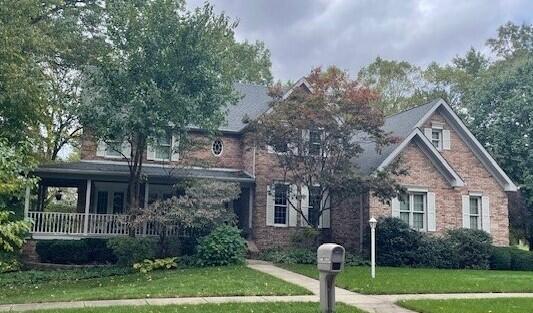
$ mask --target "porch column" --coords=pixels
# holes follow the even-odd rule
[[[144,195],[144,208],[146,208],[148,207],[149,189],[149,185],[148,181],[145,182]]]
[[[84,234],[87,235],[88,233],[88,225],[89,219],[88,221],[90,206],[91,190],[92,180],[88,178],[87,182],[85,200],[85,206],[84,225]]]
[[[30,194],[31,190],[30,186],[27,186],[25,192],[25,198],[24,213],[24,217],[27,218],[29,217],[30,199]]]

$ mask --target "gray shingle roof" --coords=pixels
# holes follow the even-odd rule
[[[103,176],[125,176],[129,175],[129,168],[125,162],[106,162],[81,161],[77,162],[50,164],[41,165],[33,172],[40,176],[52,174],[61,176],[72,175]],[[254,178],[241,170],[201,168],[178,168],[167,166],[143,165],[142,173],[149,178],[183,178],[190,177],[215,179],[231,181],[253,182]]]
[[[399,138],[402,140],[408,136],[414,129],[416,125],[424,116],[427,112],[431,110],[440,99],[435,99],[435,100],[419,106],[398,113],[385,118],[385,122],[383,128],[386,132],[391,133],[391,135]],[[366,143],[362,145],[364,152],[354,161],[362,173],[367,174],[375,170],[401,142],[400,140],[398,143],[390,145],[382,149],[381,152],[376,151],[376,145],[373,143]]]
[[[269,109],[272,99],[268,94],[268,88],[264,86],[240,83],[236,83],[235,86],[236,91],[240,93],[242,97],[237,104],[228,106],[226,118],[226,124],[219,128],[220,131],[238,132],[242,130],[246,125],[243,121],[244,116],[253,119],[254,119]]]

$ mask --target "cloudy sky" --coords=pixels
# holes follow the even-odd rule
[[[335,64],[355,75],[360,68],[371,61],[377,56],[388,58],[406,60],[423,66],[432,61],[447,62],[455,56],[463,53],[470,47],[483,48],[486,39],[495,36],[497,27],[509,20],[519,24],[533,22],[533,0],[378,0],[210,0],[217,10],[241,21],[236,33],[239,39],[258,40],[264,41],[272,53],[273,73],[276,79],[295,80],[307,73],[313,66]],[[189,0],[188,7],[200,6],[205,0]]]

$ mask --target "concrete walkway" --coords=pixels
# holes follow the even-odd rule
[[[348,290],[336,287],[336,298],[337,302],[341,302],[346,304],[355,306],[360,309],[368,312],[383,313],[414,313],[413,311],[405,309],[395,304],[387,298],[369,295],[364,295],[352,292]],[[319,284],[318,280],[296,273],[277,267],[269,263],[261,261],[249,260],[247,265],[251,268],[261,272],[266,273],[285,281],[306,288],[318,297],[319,293]]]

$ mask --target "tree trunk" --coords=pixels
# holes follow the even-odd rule
[[[131,152],[129,164],[130,173],[128,181],[127,200],[127,210],[131,220],[129,225],[134,224],[136,217],[137,211],[140,207],[140,191],[142,167],[143,156],[146,145],[146,140],[142,135],[138,135],[136,139],[131,142]],[[129,235],[133,237],[135,236],[135,229],[130,226]]]

